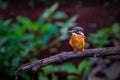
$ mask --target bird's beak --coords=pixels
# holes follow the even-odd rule
[[[74,31],[73,30],[69,30],[68,33],[73,33]]]
[[[86,37],[83,32],[80,31],[79,34],[81,34],[85,39]]]
[[[79,30],[79,34],[84,35],[84,33],[80,31]]]

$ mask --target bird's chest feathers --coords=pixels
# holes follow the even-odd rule
[[[73,33],[71,37],[71,40],[69,40],[75,42],[73,41],[78,42],[79,42],[79,41],[84,39],[85,38],[81,35],[80,35]]]
[[[84,37],[81,35],[79,35],[75,33],[73,33],[70,40],[70,44],[73,46],[77,46],[76,47],[81,45],[83,42],[84,41]]]

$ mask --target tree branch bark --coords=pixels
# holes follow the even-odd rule
[[[118,47],[112,47],[102,48],[90,49],[86,49],[82,52],[76,51],[78,52],[73,51],[69,52],[62,52],[59,54],[46,58],[33,62],[28,63],[23,65],[17,70],[15,74],[17,75],[15,76],[18,76],[25,72],[29,70],[34,70],[35,71],[42,67],[46,66],[47,65],[53,64],[61,62],[63,62],[67,61],[71,59],[79,58],[94,57],[100,57],[107,56],[116,55],[120,55],[120,46]]]

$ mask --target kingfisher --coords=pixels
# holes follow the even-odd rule
[[[72,47],[74,51],[80,50],[81,52],[84,51],[85,42],[85,38],[84,31],[82,27],[77,26],[75,27],[74,27],[70,30],[67,32],[71,34],[71,37],[69,43]]]

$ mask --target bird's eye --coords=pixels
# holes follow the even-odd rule
[[[75,30],[77,32],[80,30]]]

